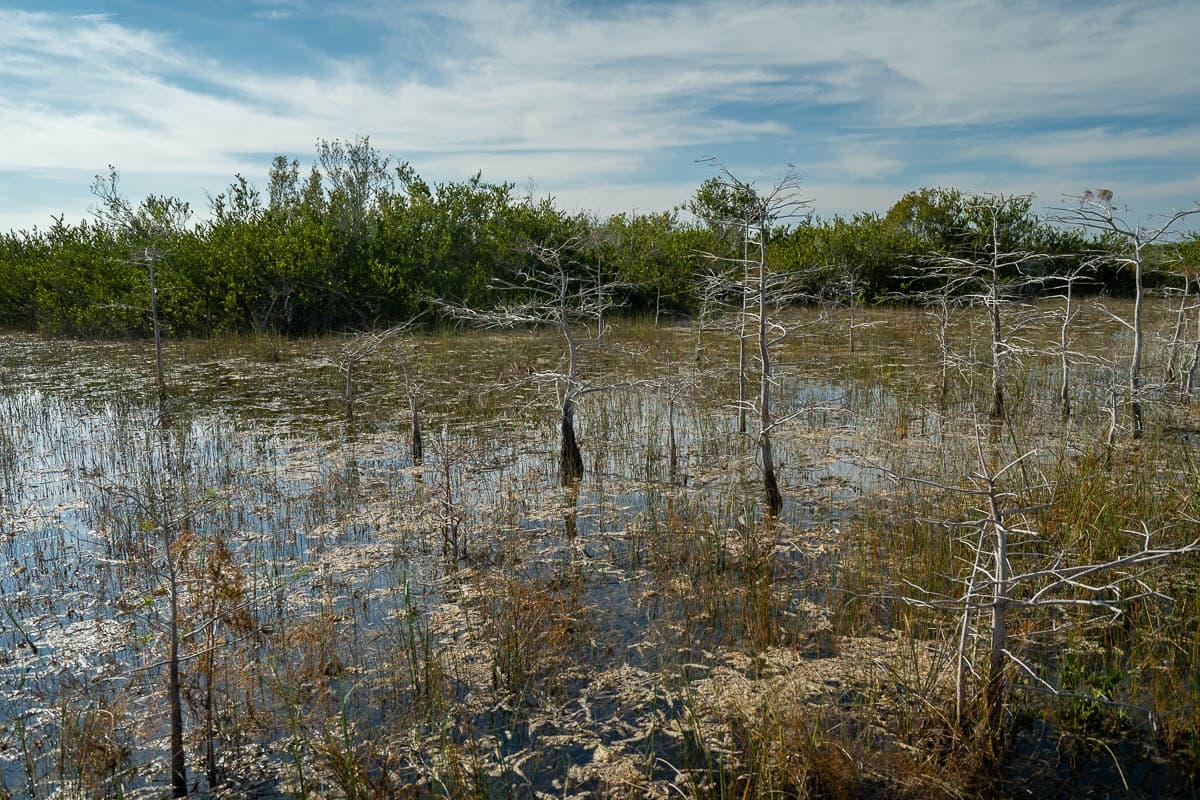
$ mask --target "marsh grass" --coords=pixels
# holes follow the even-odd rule
[[[168,415],[159,414],[146,343],[61,342],[9,335],[0,364],[0,551],[5,556],[1,720],[8,737],[0,796],[135,796],[163,789],[165,591],[146,516],[131,499],[169,490],[193,507],[180,548],[186,747],[198,791],[214,796],[453,797],[974,797],[1023,788],[1053,793],[1067,781],[1112,787],[1115,763],[1161,793],[1184,796],[1200,775],[1200,561],[1192,555],[1144,577],[1149,592],[1111,624],[1078,613],[1031,610],[1020,617],[1020,655],[1068,694],[1054,698],[1018,675],[1009,707],[1010,760],[987,768],[976,744],[953,731],[952,619],[903,601],[912,586],[954,593],[963,557],[943,522],[969,518],[971,504],[952,491],[973,469],[977,430],[996,461],[1036,450],[1011,490],[1048,486],[1023,558],[1113,558],[1144,528],[1173,543],[1195,536],[1199,414],[1174,393],[1146,401],[1146,437],[1133,443],[1123,416],[1111,448],[1105,359],[1122,357],[1125,334],[1100,314],[1085,311],[1071,329],[1083,356],[1074,368],[1071,418],[1059,414],[1057,323],[1049,317],[1021,335],[1047,345],[1008,364],[1005,421],[986,423],[991,385],[980,363],[989,336],[971,309],[955,309],[948,330],[954,365],[943,394],[939,344],[926,314],[906,308],[857,308],[853,354],[841,311],[816,326],[813,311],[796,309],[802,333],[780,347],[776,393],[782,415],[795,414],[775,440],[785,510],[769,520],[758,506],[754,444],[736,433],[736,339],[708,329],[701,363],[694,362],[694,326],[614,319],[604,345],[580,339],[587,380],[629,383],[629,389],[584,397],[575,412],[587,478],[571,493],[556,482],[557,398],[524,378],[561,367],[558,343],[534,331],[415,333],[405,352],[418,379],[425,440],[422,464],[411,461],[408,391],[394,356],[383,347],[355,364],[355,424],[348,426],[335,358],[342,341],[260,338],[166,341]]]

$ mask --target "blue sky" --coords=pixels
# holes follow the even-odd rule
[[[116,165],[128,195],[171,194],[189,201],[200,216],[238,172],[263,189],[270,160],[276,152],[310,161],[316,140],[368,136],[379,150],[411,163],[426,180],[461,180],[476,174],[556,197],[561,207],[599,212],[666,210],[686,200],[711,169],[695,161],[717,155],[739,176],[769,182],[795,163],[818,214],[884,211],[908,189],[947,185],[974,192],[1036,193],[1039,208],[1087,188],[1108,188],[1139,218],[1190,207],[1200,200],[1200,6],[1195,0],[1108,2],[940,0],[634,2],[563,0],[420,2],[281,0],[0,2],[0,230],[45,227],[60,212],[71,222],[89,216],[91,177]]]

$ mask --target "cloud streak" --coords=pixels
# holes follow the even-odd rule
[[[310,6],[299,2],[260,2],[246,13],[262,25],[323,24],[333,15],[379,45],[349,55],[315,52],[298,67],[253,68],[215,40],[189,40],[183,34],[120,17],[0,11],[0,168],[17,177],[48,169],[91,175],[110,163],[139,177],[188,176],[203,186],[223,185],[236,172],[261,177],[269,153],[310,154],[315,140],[369,134],[374,144],[442,180],[484,171],[491,179],[527,179],[583,207],[612,211],[662,202],[664,187],[692,187],[705,177],[692,160],[709,153],[766,176],[794,161],[828,196],[816,196],[818,209],[856,210],[848,204],[935,182],[939,175],[973,175],[989,185],[1025,179],[1029,189],[1074,190],[1082,174],[1115,174],[1139,185],[1189,187],[1196,176],[1200,61],[1190,39],[1200,27],[1200,5],[1188,2],[996,3],[973,0],[885,2],[728,2],[632,4],[582,10],[562,0],[529,0],[501,3],[468,0],[458,4]],[[21,216],[10,200],[0,200],[0,226]],[[1175,193],[1154,202],[1178,205],[1184,197]],[[184,194],[197,188],[158,187],[154,190]]]

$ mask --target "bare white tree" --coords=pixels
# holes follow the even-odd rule
[[[614,306],[620,284],[616,282],[598,282],[594,266],[591,270],[576,258],[584,243],[580,237],[574,236],[559,244],[529,244],[526,249],[534,265],[519,270],[512,280],[497,283],[497,287],[514,295],[518,299],[488,310],[478,310],[438,300],[444,313],[453,318],[486,328],[508,328],[526,326],[551,326],[562,336],[565,348],[565,368],[558,370],[531,373],[525,380],[555,385],[558,393],[561,431],[559,466],[560,481],[564,486],[577,484],[583,476],[583,460],[575,432],[575,411],[577,402],[586,394],[616,388],[614,384],[600,385],[589,383],[580,372],[578,335],[589,333],[589,326],[594,326],[598,336],[604,332],[604,313]]]
[[[1026,204],[1029,198],[1024,196],[980,195],[969,199],[971,208],[977,212],[976,231],[982,241],[982,252],[969,255],[936,255],[929,258],[929,278],[942,285],[943,298],[960,296],[966,301],[982,307],[986,311],[990,333],[991,417],[998,419],[1005,417],[1004,381],[1008,360],[1027,349],[1016,334],[1037,315],[1017,302],[1024,288],[1044,280],[1029,271],[1049,258],[1044,254],[1006,248],[1002,236],[1002,221],[1006,212],[1015,205]]]
[[[357,368],[361,362],[387,345],[392,345],[406,338],[415,329],[415,319],[382,330],[354,334],[339,350],[336,365],[343,376],[343,400],[348,421],[353,422],[356,392],[354,381]],[[406,398],[409,404],[412,461],[415,466],[421,464],[423,459],[423,443],[416,392],[408,358],[402,349],[396,349],[394,353],[403,374]]]
[[[761,191],[752,183],[737,177],[716,159],[709,159],[718,169],[717,181],[731,197],[747,198],[738,211],[740,218],[726,221],[741,231],[743,248],[741,258],[710,253],[704,254],[711,263],[726,266],[732,264],[740,274],[740,292],[742,311],[739,317],[739,420],[748,411],[756,414],[758,423],[757,439],[767,513],[774,518],[782,511],[783,501],[779,488],[771,436],[772,431],[785,420],[774,418],[772,411],[772,390],[776,384],[771,349],[789,334],[788,328],[770,315],[771,308],[797,299],[795,275],[771,272],[767,258],[767,246],[774,227],[807,214],[812,202],[801,197],[799,174],[791,167],[769,190]],[[747,366],[745,345],[750,331],[754,331],[759,384],[757,401],[752,401],[746,396]],[[717,274],[726,274],[729,270],[721,269]],[[744,431],[744,421],[738,428]]]
[[[1195,322],[1195,333],[1192,342],[1192,352],[1181,379],[1183,396],[1190,399],[1194,393],[1194,386],[1197,369],[1200,364],[1200,304],[1196,305],[1197,312]],[[1196,281],[1200,289],[1200,277],[1196,277]]]
[[[110,165],[108,175],[96,175],[92,187],[92,192],[102,204],[92,211],[100,221],[122,236],[130,250],[130,259],[146,267],[149,287],[149,305],[156,355],[156,377],[160,406],[165,399],[166,391],[163,360],[162,327],[159,314],[157,268],[167,255],[167,248],[172,238],[182,231],[191,213],[188,204],[176,198],[150,195],[136,208],[118,191],[119,177],[116,168]]]
[[[1144,431],[1142,366],[1145,340],[1144,327],[1145,273],[1153,266],[1151,262],[1154,245],[1171,240],[1173,227],[1183,219],[1200,212],[1200,204],[1193,208],[1175,212],[1156,226],[1130,222],[1115,206],[1113,192],[1107,189],[1087,190],[1067,200],[1075,200],[1075,207],[1058,209],[1058,220],[1075,225],[1085,230],[1103,234],[1114,234],[1124,245],[1123,251],[1113,251],[1108,257],[1109,262],[1132,269],[1135,283],[1135,301],[1132,320],[1109,313],[1112,317],[1129,329],[1133,339],[1126,375],[1129,409],[1135,439],[1141,438]]]
[[[1177,256],[1169,271],[1179,282],[1179,286],[1169,286],[1164,291],[1167,297],[1177,299],[1175,320],[1170,337],[1165,344],[1166,354],[1163,366],[1162,383],[1164,387],[1174,388],[1183,399],[1189,397],[1188,382],[1191,371],[1184,345],[1193,344],[1193,355],[1200,336],[1193,343],[1186,339],[1189,317],[1192,311],[1200,307],[1200,303],[1192,292],[1193,284],[1200,284],[1200,273],[1195,265],[1182,256]]]
[[[932,272],[924,271],[915,276],[921,279],[933,278],[933,285],[927,288],[890,293],[889,299],[905,303],[914,302],[925,309],[927,315],[933,322],[933,335],[938,347],[940,376],[939,387],[939,400],[944,406],[949,394],[950,373],[952,369],[959,370],[963,369],[962,359],[952,347],[950,337],[950,324],[954,310],[970,301],[963,288],[967,278],[960,274],[938,270],[936,266]]]
[[[1069,418],[1072,412],[1071,397],[1071,365],[1083,356],[1071,350],[1069,332],[1070,327],[1083,311],[1075,301],[1075,290],[1078,285],[1091,282],[1090,272],[1094,269],[1094,260],[1088,259],[1055,276],[1052,281],[1062,288],[1056,296],[1063,304],[1056,312],[1060,323],[1058,349],[1060,365],[1060,403],[1061,413],[1064,419]]]
[[[967,519],[934,521],[952,532],[965,554],[966,574],[955,579],[962,591],[954,597],[906,582],[901,599],[909,605],[951,612],[959,616],[956,637],[956,723],[960,729],[966,725],[973,681],[979,688],[983,725],[993,744],[999,746],[1003,731],[1003,719],[1013,670],[1030,678],[1035,688],[1060,696],[1071,695],[1019,654],[1024,641],[1063,633],[1062,622],[1052,629],[1038,630],[1035,623],[1023,625],[1017,640],[1011,615],[1055,608],[1090,611],[1089,622],[1116,622],[1130,605],[1150,596],[1161,597],[1147,581],[1148,573],[1172,559],[1200,550],[1200,539],[1165,545],[1160,542],[1167,530],[1127,530],[1136,545],[1126,553],[1106,561],[1089,561],[1066,549],[1046,552],[1042,546],[1033,546],[1039,537],[1031,518],[1034,512],[1053,506],[1054,487],[1043,478],[1030,479],[1038,471],[1031,462],[1037,451],[1027,452],[998,467],[989,466],[981,430],[976,433],[978,471],[970,473],[968,485],[954,486],[884,472],[895,479],[974,499],[975,515]],[[1015,485],[1007,479],[1019,466],[1022,477]]]

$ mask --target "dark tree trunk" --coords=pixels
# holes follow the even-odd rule
[[[578,532],[578,523],[577,518],[580,487],[578,482],[564,484],[564,496],[563,511],[565,532],[568,539],[574,539]]]
[[[563,486],[579,482],[583,475],[583,459],[576,440],[573,417],[574,413],[573,400],[564,401],[562,412],[560,464],[560,480]]]
[[[760,435],[760,453],[763,463],[763,472],[764,488],[767,512],[770,517],[778,517],[783,509],[783,499],[778,485],[773,458],[773,450],[770,435],[765,432]]]
[[[412,424],[412,441],[411,446],[412,462],[414,466],[422,465],[423,461],[423,446],[421,430],[418,416],[415,409],[413,409],[411,418]]]
[[[207,666],[205,674],[205,768],[209,789],[213,790],[216,786],[218,781],[218,774],[214,743],[215,735],[213,686],[213,650],[214,646],[210,635],[210,640]]]
[[[416,397],[406,361],[401,357],[400,363],[405,383],[405,390],[409,406],[411,422],[411,452],[413,465],[417,466],[423,464],[423,446],[421,430],[419,419],[418,406]]]
[[[183,729],[178,644],[178,612],[177,581],[173,564],[170,568],[170,604],[168,670],[168,693],[170,724],[170,753],[172,797],[179,798],[188,796],[185,758],[183,742]]]
[[[668,399],[668,464],[669,480],[672,485],[677,484],[678,472],[678,464],[677,445],[674,421],[674,397]]]

